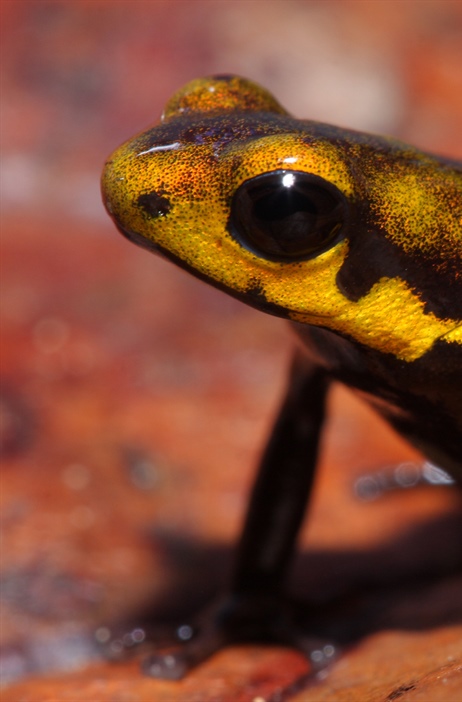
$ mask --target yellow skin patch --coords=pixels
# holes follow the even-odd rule
[[[257,289],[289,319],[330,329],[371,348],[410,362],[422,357],[440,337],[461,345],[460,320],[449,317],[440,318],[427,310],[418,293],[401,277],[382,276],[357,302],[347,298],[337,285],[337,276],[348,254],[349,242],[347,238],[314,258],[293,262],[268,261],[243,247],[227,230],[231,197],[243,182],[258,175],[280,169],[303,171],[322,178],[339,190],[353,203],[357,197],[357,178],[363,176],[350,170],[342,145],[322,134],[307,135],[290,131],[242,141],[231,139],[222,149],[211,139],[188,141],[172,136],[171,141],[153,145],[142,135],[122,146],[107,164],[103,180],[103,189],[108,207],[119,225],[125,230],[142,236],[204,277],[253,304],[252,293]],[[438,160],[391,140],[380,141],[400,158],[388,159],[383,149],[375,155],[373,146],[346,133],[345,141],[351,150],[368,149],[371,155],[363,167],[370,184],[369,199],[371,209],[386,230],[388,238],[405,253],[438,253],[440,262],[455,256],[462,258],[462,179],[459,173],[442,170]],[[230,113],[238,124],[245,124],[246,116],[286,115],[279,104],[265,91],[242,79],[233,79],[229,84],[195,81],[174,96],[164,114],[164,125],[181,134],[191,121]],[[152,218],[137,203],[138,196],[154,191],[168,199],[170,212]]]
[[[373,187],[375,195],[372,199],[372,205],[387,224],[387,232],[390,238],[402,247],[404,251],[411,252],[417,250],[426,254],[436,251],[443,257],[452,257],[457,251],[462,254],[462,178],[448,173],[442,179],[441,174],[436,174],[431,159],[426,164],[423,158],[421,166],[417,173],[405,173],[396,168],[393,174],[381,173],[375,177]]]

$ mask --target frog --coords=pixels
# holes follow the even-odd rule
[[[235,570],[228,591],[195,619],[173,651],[151,653],[145,661],[144,672],[155,677],[178,678],[219,649],[234,641],[270,641],[292,646],[312,656],[313,644],[287,594],[287,576],[296,548],[297,535],[308,508],[326,416],[326,398],[333,383],[341,383],[367,403],[430,462],[443,468],[456,482],[462,482],[462,163],[425,152],[393,138],[292,117],[266,89],[241,76],[222,75],[192,80],[170,99],[158,123],[123,144],[107,159],[102,178],[103,201],[118,230],[131,241],[174,262],[197,277],[260,311],[288,320],[298,340],[289,372],[287,391],[261,459],[236,554]],[[335,647],[324,646],[325,660]]]

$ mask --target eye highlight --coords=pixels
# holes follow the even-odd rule
[[[347,216],[348,203],[345,197],[337,188],[318,176],[300,171],[277,170],[259,175],[244,182],[236,191],[232,199],[229,231],[236,240],[251,251],[269,260],[290,261],[309,259],[328,249],[341,239]]]

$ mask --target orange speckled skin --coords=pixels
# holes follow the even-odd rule
[[[200,277],[255,307],[291,320],[305,344],[309,357],[332,376],[357,390],[400,431],[432,459],[462,478],[462,164],[429,155],[398,141],[293,118],[264,89],[239,77],[225,76],[193,81],[171,98],[160,123],[121,146],[107,162],[102,180],[105,203],[121,232],[140,245],[159,251]],[[230,208],[234,193],[246,180],[281,169],[312,174],[341,192],[348,204],[341,237],[318,255],[291,261],[271,260],[242,245],[230,227]]]

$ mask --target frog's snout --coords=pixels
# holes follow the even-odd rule
[[[121,190],[120,185],[124,179],[116,176],[113,159],[112,158],[105,162],[102,174],[101,181],[101,191],[103,203],[107,211],[113,219],[117,222],[115,202],[115,194]],[[117,181],[119,184],[119,188],[114,188]]]
[[[117,150],[105,164],[102,175],[101,184],[102,200],[107,211],[115,223],[118,229],[124,232],[130,229],[133,216],[133,189],[128,187],[129,184],[125,166],[125,160],[119,156]]]

